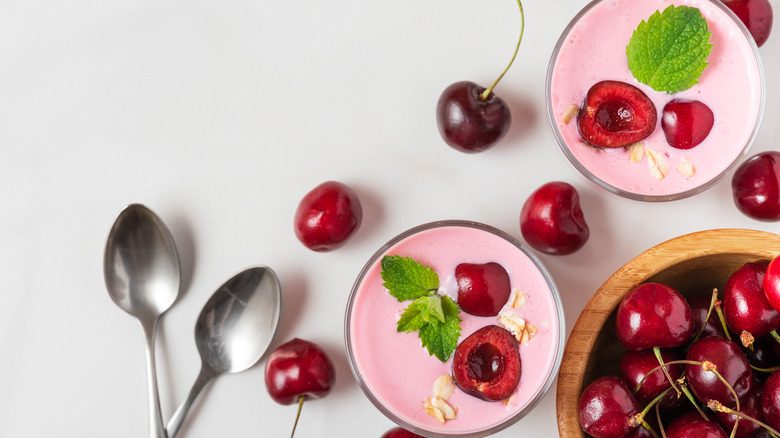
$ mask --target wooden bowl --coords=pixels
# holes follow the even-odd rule
[[[619,375],[619,363],[625,349],[618,341],[614,329],[616,309],[624,295],[636,286],[645,282],[658,282],[672,286],[685,296],[708,291],[717,288],[722,291],[729,276],[746,262],[773,258],[780,255],[780,235],[761,231],[737,229],[717,229],[698,232],[681,236],[662,243],[642,253],[619,269],[603,283],[585,307],[574,326],[567,342],[558,378],[556,405],[560,438],[579,438],[587,436],[581,429],[578,419],[578,399],[585,387],[597,377],[608,374]]]

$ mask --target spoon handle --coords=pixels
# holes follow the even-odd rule
[[[163,426],[156,373],[155,356],[154,344],[157,322],[157,320],[149,322],[142,322],[146,342],[145,342],[148,389],[149,405],[150,433],[150,438],[167,438],[166,432]]]
[[[175,438],[181,427],[190,408],[202,390],[213,378],[216,374],[216,372],[205,364],[202,364],[201,369],[197,378],[190,391],[189,395],[173,414],[167,425],[168,438]]]

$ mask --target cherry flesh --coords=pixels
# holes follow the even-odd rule
[[[322,398],[330,392],[335,379],[335,374],[333,364],[322,348],[316,344],[299,338],[295,338],[288,342],[279,346],[269,355],[265,369],[265,381],[267,389],[273,400],[280,404],[287,405],[299,402],[299,398],[313,399]]]
[[[596,438],[624,438],[635,432],[637,426],[631,424],[631,419],[643,409],[622,379],[616,376],[607,375],[596,379],[586,387],[580,397],[578,405],[578,416],[580,425],[585,432]]]
[[[776,371],[770,375],[764,383],[763,390],[761,396],[761,403],[762,413],[765,419],[765,423],[775,429],[780,429],[780,371]]]
[[[528,244],[538,251],[553,255],[565,255],[570,254],[582,248],[588,240],[590,232],[580,204],[579,194],[575,188],[568,183],[555,181],[544,184],[530,195],[523,206],[520,215],[520,226],[522,234]]]
[[[780,152],[776,151],[758,153],[740,165],[735,172],[732,179],[732,191],[735,204],[742,213],[754,219],[762,221],[780,221]]]
[[[690,149],[700,144],[709,135],[714,123],[714,115],[710,108],[705,104],[697,100],[673,99],[664,106],[661,119],[661,124],[668,144],[678,149]]]
[[[298,239],[308,248],[320,252],[329,251],[342,246],[345,242],[359,227],[362,221],[362,208],[358,197],[350,187],[342,183],[334,181],[329,181],[319,185],[305,195],[299,204],[294,217],[295,232]]]
[[[463,311],[476,316],[494,316],[498,314],[509,298],[511,292],[509,276],[505,269],[498,263],[491,262],[484,264],[478,264],[464,263],[457,266],[455,271],[458,288],[458,304]]]
[[[444,90],[438,101],[436,113],[439,131],[446,143],[455,149],[467,153],[475,153],[483,151],[495,145],[508,131],[511,121],[511,114],[508,106],[505,101],[491,92],[486,98],[482,99],[482,94],[486,89],[475,83],[468,81],[460,81],[452,84]]]
[[[693,334],[694,324],[692,311],[686,300],[672,287],[658,283],[644,283],[631,290],[622,300],[618,307],[616,315],[616,333],[619,340],[628,350],[637,351],[655,347],[664,348],[676,348],[686,343]]]
[[[768,263],[767,261],[747,262],[730,276],[724,289],[723,306],[723,312],[728,326],[734,331],[739,334],[746,332],[756,338],[766,335],[780,327],[780,313],[773,308],[763,290],[763,282]],[[747,346],[750,344],[743,341],[743,345]]]
[[[653,399],[671,386],[670,382],[661,369],[656,369],[660,364],[653,350],[629,351],[625,353],[620,362],[620,374],[637,399],[644,406],[648,405]],[[675,410],[680,406],[684,399],[678,397],[674,391],[669,391],[659,403],[659,408],[664,411]],[[664,364],[682,359],[675,350],[667,349],[661,349],[660,354]],[[675,381],[683,375],[684,367],[680,364],[675,364],[668,367],[669,374]],[[638,391],[636,388],[641,381],[641,386]]]
[[[389,430],[384,434],[383,434],[381,438],[425,438],[421,436],[400,427],[396,427]]]
[[[762,46],[767,39],[771,31],[773,19],[773,12],[769,0],[722,0],[723,3],[730,8],[745,25],[755,41],[758,47]]]
[[[518,344],[514,336],[506,329],[493,325],[489,325],[478,330],[463,340],[457,347],[453,356],[452,368],[454,381],[458,387],[466,393],[484,400],[493,401],[505,400],[513,393],[519,384],[521,373],[521,361]]]
[[[762,286],[766,297],[774,309],[780,309],[780,255],[771,260],[767,267],[764,277]]]
[[[657,119],[657,110],[651,100],[638,88],[626,83],[617,81],[602,81],[594,85],[588,90],[585,100],[577,116],[578,129],[581,136],[585,141],[595,146],[605,148],[611,148],[627,146],[637,142],[647,137],[655,130]]]
[[[699,362],[708,361],[715,365],[717,371],[735,391],[740,402],[754,389],[754,376],[745,355],[737,344],[725,338],[712,336],[700,339],[691,346],[686,356],[687,360]],[[701,365],[685,364],[685,372],[691,389],[698,399],[704,401],[715,400],[732,409],[736,408],[736,400],[727,386],[711,371],[704,370]]]

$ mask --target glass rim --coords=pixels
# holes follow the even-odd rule
[[[344,335],[348,360],[351,371],[363,393],[381,413],[398,425],[414,433],[433,438],[442,437],[473,438],[480,437],[506,429],[527,415],[538,405],[548,392],[557,376],[561,363],[566,339],[565,316],[559,292],[552,276],[541,261],[526,245],[510,234],[498,228],[480,222],[456,219],[448,219],[429,222],[411,228],[395,236],[377,250],[369,259],[362,268],[352,287],[345,312]],[[408,422],[391,412],[371,391],[362,377],[355,361],[352,345],[351,326],[351,315],[358,290],[366,274],[386,251],[406,238],[424,231],[446,227],[461,227],[472,228],[488,232],[507,241],[526,255],[540,272],[549,288],[553,301],[558,324],[557,346],[554,350],[554,357],[544,383],[536,394],[524,408],[500,422],[486,429],[453,433],[438,433],[425,430]]]
[[[757,64],[760,91],[759,96],[759,106],[756,119],[751,134],[731,163],[727,166],[714,178],[688,190],[681,192],[662,195],[652,195],[629,192],[606,182],[594,174],[578,161],[567,145],[558,128],[555,113],[551,103],[552,97],[552,77],[560,50],[574,26],[578,24],[579,20],[598,4],[609,0],[592,0],[577,13],[563,30],[553,50],[548,66],[545,83],[545,100],[548,125],[561,152],[580,174],[593,183],[611,193],[631,200],[653,202],[673,201],[687,198],[703,192],[723,180],[747,155],[758,133],[764,115],[766,98],[765,74],[758,48],[751,34],[744,24],[730,8],[718,0],[702,0],[718,8],[733,20],[747,40]]]

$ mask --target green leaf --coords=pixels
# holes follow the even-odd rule
[[[656,11],[647,20],[640,23],[634,32],[626,49],[629,68],[636,79],[656,90],[672,94],[689,88],[696,84],[708,64],[706,61],[713,46],[709,42],[711,33],[706,20],[697,8],[671,5],[662,12]]]
[[[444,296],[441,300],[441,305],[444,315],[444,322],[433,321],[426,324],[419,329],[419,335],[423,346],[426,347],[429,353],[444,362],[449,358],[456,348],[460,332],[460,328],[459,324],[461,320],[459,316],[460,311],[458,306],[451,298]]]
[[[397,323],[397,332],[410,332],[419,330],[421,328],[427,323],[426,318],[427,314],[426,311],[428,304],[426,298],[423,297],[416,300],[406,307],[399,320]]]
[[[409,257],[396,256],[384,256],[381,262],[381,270],[380,275],[385,282],[383,286],[388,289],[389,293],[400,301],[408,300],[430,295],[438,290],[439,286],[439,279],[437,274],[429,267],[425,266]]]

